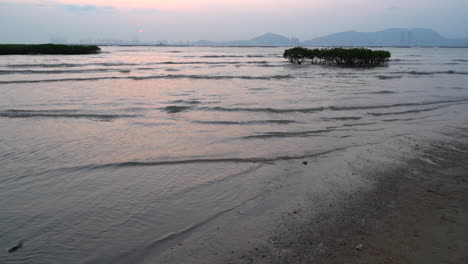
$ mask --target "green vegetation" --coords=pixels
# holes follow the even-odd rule
[[[305,62],[309,62],[313,64],[332,64],[350,66],[374,66],[383,64],[391,57],[391,53],[387,51],[375,51],[364,48],[335,48],[311,49],[300,47],[296,47],[291,49],[285,50],[283,57],[287,59],[292,63],[297,64],[301,64]]]
[[[46,44],[31,45],[19,44],[0,44],[0,55],[21,55],[44,54],[71,55],[94,54],[101,52],[101,50],[98,46],[90,45],[68,45]]]

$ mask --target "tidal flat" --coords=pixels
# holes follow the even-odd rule
[[[344,259],[359,262],[419,263],[464,262],[466,221],[466,143],[468,124],[468,53],[462,48],[385,48],[393,55],[385,66],[372,68],[350,68],[327,65],[292,65],[282,57],[285,48],[183,47],[103,47],[100,54],[59,56],[54,55],[2,56],[0,62],[0,198],[1,261],[7,263],[342,263]],[[22,240],[25,244],[13,253],[6,251]]]

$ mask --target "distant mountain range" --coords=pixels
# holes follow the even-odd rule
[[[202,40],[193,43],[193,45],[198,46],[288,46],[301,45],[301,43],[298,39],[294,38],[288,38],[281,35],[270,33],[266,33],[266,34],[259,36],[249,40],[241,40],[225,42],[215,42]]]
[[[387,46],[404,47],[408,46],[425,47],[430,47],[434,46],[443,47],[468,47],[468,39],[450,39],[442,36],[432,29],[407,29],[394,28],[381,31],[373,32],[364,32],[350,31],[338,33],[316,38],[302,42],[295,38],[288,38],[279,34],[268,33],[249,40],[244,40],[224,42],[216,42],[201,40],[190,44],[197,46],[365,46]]]

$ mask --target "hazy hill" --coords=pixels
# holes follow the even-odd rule
[[[201,40],[197,41],[193,43],[192,44],[192,45],[197,46],[218,46],[218,43],[211,41],[204,40]]]
[[[393,28],[375,32],[366,32],[348,31],[329,35],[302,42],[295,38],[289,38],[277,34],[269,33],[247,40],[241,40],[225,42],[214,42],[202,40],[193,43],[193,45],[200,46],[300,46],[298,45],[307,46],[464,46],[468,47],[468,39],[447,39],[431,29],[407,29]]]
[[[270,33],[266,33],[266,34],[253,38],[249,40],[241,40],[225,42],[221,42],[215,43],[217,42],[203,41],[205,40],[195,42],[194,45],[201,46],[293,46],[302,44],[298,39],[290,38],[285,37],[281,35]]]
[[[468,46],[468,39],[447,39],[431,29],[403,29],[395,28],[374,32],[362,32],[350,31],[333,34],[303,42],[304,46]]]

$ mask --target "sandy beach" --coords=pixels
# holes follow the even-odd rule
[[[348,208],[356,212],[362,211],[362,222],[351,225],[340,234],[334,234],[328,239],[329,245],[328,253],[320,259],[319,263],[468,263],[468,147],[467,140],[468,129],[452,132],[454,139],[450,142],[433,142],[421,147],[416,146],[415,150],[428,158],[413,159],[408,161],[408,167],[403,170],[393,172],[395,176],[390,175],[388,182],[384,181],[375,192],[363,197],[355,206]],[[348,211],[346,215],[354,215]],[[375,199],[381,200],[374,204]]]
[[[392,168],[367,165],[355,172],[370,178],[378,174],[380,178],[372,189],[351,194],[339,203],[330,204],[330,210],[326,210],[319,216],[313,218],[308,224],[289,227],[288,232],[279,235],[274,243],[277,251],[265,248],[252,250],[250,255],[242,256],[238,263],[322,263],[327,264],[350,263],[432,263],[436,264],[443,263],[459,264],[468,262],[468,129],[464,128],[444,129],[445,140],[419,142],[411,137],[399,142],[411,147],[414,156],[410,158],[401,157],[401,166]]]

